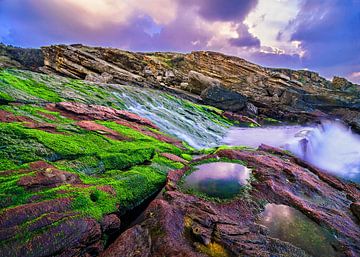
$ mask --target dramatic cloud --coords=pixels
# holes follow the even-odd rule
[[[330,0],[326,1],[306,0],[146,0],[0,0],[0,41],[9,44],[28,47],[38,47],[42,45],[65,43],[80,43],[92,45],[109,46],[138,51],[174,51],[187,52],[195,50],[213,50],[239,56],[260,64],[268,66],[315,69],[329,78],[333,75],[343,75],[354,81],[360,81],[359,29],[360,25],[360,0]]]
[[[303,64],[310,69],[320,70],[326,76],[331,76],[337,73],[341,75],[346,76],[359,82],[360,80],[356,75],[360,68],[360,1],[356,0],[332,0],[326,1],[308,0],[303,3],[300,11],[296,18],[290,22],[284,33],[291,31],[291,40],[300,42],[300,47],[305,51],[303,60]]]
[[[258,0],[225,0],[227,1],[221,0],[202,0],[197,2],[200,4],[199,14],[205,18],[209,20],[213,20],[232,21],[234,20],[243,21],[248,14],[257,4]]]

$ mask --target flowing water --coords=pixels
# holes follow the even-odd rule
[[[241,192],[242,188],[247,184],[250,174],[250,170],[241,164],[225,162],[214,162],[195,166],[196,170],[186,177],[184,184],[185,189],[191,189],[206,194],[207,196],[220,198],[221,199],[228,199],[232,198]]]
[[[149,119],[153,122],[163,131],[183,140],[193,147],[200,148],[212,147],[220,144],[229,127],[227,123],[217,119],[217,117],[209,112],[204,112],[194,106],[187,101],[180,99],[158,91],[144,88],[139,88],[127,86],[121,86],[113,93],[118,99],[124,103],[126,109],[141,116]],[[217,122],[212,121],[216,118]]]
[[[232,128],[224,139],[224,143],[232,146],[239,145],[244,145],[254,147],[264,144],[282,148],[290,151],[299,157],[330,173],[356,182],[360,182],[360,136],[354,133],[338,121],[323,121],[320,125],[304,127],[302,126],[283,126],[273,127],[251,128]]]
[[[260,216],[258,223],[267,227],[269,232],[269,236],[288,242],[302,249],[313,256],[326,257],[336,256],[333,248],[331,245],[334,241],[330,233],[311,220],[299,211],[291,207],[285,205],[267,204],[264,211]]]
[[[113,90],[112,94],[124,104],[126,109],[151,120],[163,131],[183,140],[193,147],[198,148],[214,147],[223,144],[234,146],[242,145],[254,147],[264,144],[282,148],[290,151],[299,157],[329,172],[349,180],[360,182],[360,136],[353,133],[346,127],[337,121],[326,121],[316,126],[271,126],[256,128],[241,128],[237,127],[231,128],[223,121],[210,112],[200,108],[186,101],[171,96],[165,93],[150,89],[122,86]]]

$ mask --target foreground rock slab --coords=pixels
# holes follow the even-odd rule
[[[251,188],[247,193],[227,202],[218,202],[202,199],[197,196],[184,193],[181,189],[181,177],[189,170],[189,166],[184,169],[170,172],[167,179],[166,190],[161,199],[154,200],[147,209],[144,220],[122,234],[101,256],[105,257],[126,256],[314,256],[360,256],[360,230],[358,212],[358,200],[360,196],[359,185],[344,182],[278,149],[262,145],[257,151],[233,150],[222,150],[194,161],[213,161],[217,158],[242,161],[251,169],[254,177],[251,181]],[[265,207],[268,203],[290,207],[308,218],[314,224],[328,233],[328,249],[320,240],[313,253],[291,243],[271,236],[267,227],[260,224],[259,220]],[[315,235],[309,232],[301,235],[310,239],[312,245],[316,239]]]

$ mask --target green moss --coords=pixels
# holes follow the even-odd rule
[[[117,210],[117,201],[115,196],[110,195],[110,194],[100,190],[95,187],[89,187],[91,188],[82,189],[78,192],[75,192],[75,197],[72,203],[72,209],[77,212],[81,213],[86,216],[89,215],[99,220],[101,219],[103,215],[113,212]]]
[[[281,123],[281,121],[268,117],[267,117],[262,120],[272,123]]]
[[[181,153],[181,157],[186,160],[189,161],[191,161],[193,159],[192,155],[188,154],[184,154],[186,153],[182,154]]]
[[[0,90],[0,102],[9,102],[14,100],[15,99],[8,94],[4,92],[1,92]]]
[[[26,129],[20,124],[16,123],[0,123],[0,154],[2,161],[3,165],[0,166],[0,170],[12,169],[11,165],[19,165],[41,159],[51,159],[55,158],[55,153],[50,149],[37,141],[36,138],[28,134]]]
[[[213,122],[224,127],[228,127],[234,125],[234,123],[230,120],[222,116],[223,111],[215,107],[204,105],[194,103],[187,100],[180,99],[168,94],[164,94],[164,96],[172,100],[172,101],[177,102],[187,109],[189,111],[197,113],[202,116],[206,117]]]
[[[242,150],[251,151],[255,151],[256,149],[251,147],[245,146],[231,146],[223,145],[221,146],[214,147],[212,148],[208,148],[202,149],[196,152],[196,154],[215,154],[220,151],[223,150]]]
[[[175,162],[170,160],[169,159],[162,156],[156,155],[152,160],[153,162],[163,166],[165,166],[171,169],[180,169],[184,167],[184,165],[183,164],[179,162]]]
[[[0,88],[7,87],[12,87],[26,93],[31,96],[51,102],[58,102],[62,100],[59,95],[51,90],[49,87],[44,84],[28,78],[21,78],[14,75],[17,74],[9,70],[0,70]]]
[[[124,212],[136,206],[163,186],[165,182],[167,172],[171,169],[182,168],[182,164],[167,159],[159,155],[160,151],[181,155],[183,151],[170,144],[159,141],[132,129],[112,122],[99,122],[130,138],[130,141],[118,141],[110,139],[98,133],[81,129],[74,131],[65,129],[66,134],[55,134],[25,127],[20,123],[0,123],[0,149],[2,161],[0,166],[0,170],[19,169],[22,164],[40,160],[46,160],[61,169],[80,174],[82,181],[91,186],[86,188],[66,185],[51,189],[43,189],[37,192],[28,191],[16,184],[22,176],[30,174],[20,174],[14,173],[2,177],[0,192],[1,197],[0,206],[10,208],[26,203],[30,197],[37,196],[39,201],[61,197],[69,197],[74,199],[73,210],[87,216],[101,218],[104,214],[116,211],[117,205],[120,205],[120,211]],[[97,189],[98,186],[112,186],[115,190],[117,195],[111,195]],[[15,110],[35,114],[42,110],[36,107],[30,107]]]
[[[106,88],[89,82],[85,83],[84,81],[79,80],[75,80],[71,79],[68,83],[65,83],[64,87],[73,89],[79,95],[83,96],[86,100],[87,103],[92,103],[101,104],[106,106],[110,106],[114,108],[118,108],[122,109],[125,107],[123,103],[121,101],[117,100],[115,105],[112,100],[114,100],[112,95],[110,91],[109,93]]]

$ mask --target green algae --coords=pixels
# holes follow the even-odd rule
[[[54,189],[43,189],[38,193],[30,192],[17,185],[17,181],[23,176],[32,174],[18,174],[14,172],[1,178],[2,183],[0,189],[2,199],[0,206],[10,208],[26,203],[31,196],[39,195],[41,200],[52,199],[60,197],[69,197],[74,199],[73,210],[95,218],[100,219],[104,214],[116,211],[119,203],[121,212],[131,209],[139,204],[165,183],[166,173],[171,169],[184,167],[181,163],[174,162],[158,155],[161,151],[180,155],[183,151],[172,145],[165,143],[113,122],[99,122],[131,138],[131,141],[115,141],[95,132],[80,129],[76,132],[69,131],[65,134],[55,134],[35,129],[26,128],[20,123],[0,123],[0,132],[2,136],[0,141],[2,161],[0,166],[1,170],[18,169],[25,163],[41,160],[45,160],[61,169],[78,174],[83,182],[92,186],[85,188],[81,188],[70,186]],[[97,187],[106,185],[115,188],[116,197],[97,189]],[[67,192],[58,194],[59,189]],[[150,166],[143,164],[148,161]]]
[[[0,88],[5,87],[12,87],[16,89],[20,90],[37,99],[41,99],[50,102],[58,102],[61,100],[60,96],[56,93],[50,90],[48,86],[44,84],[31,79],[24,79],[16,76],[12,71],[8,70],[4,70],[0,72]]]
[[[190,161],[195,150],[184,141],[182,148],[158,140],[131,128],[112,121],[94,121],[118,133],[128,140],[120,141],[112,139],[100,132],[85,130],[77,125],[77,121],[64,117],[60,113],[47,110],[44,105],[49,102],[68,101],[106,106],[118,109],[128,109],[121,97],[115,96],[115,92],[124,93],[132,88],[101,85],[88,82],[18,70],[0,70],[0,103],[17,102],[17,104],[1,105],[0,109],[11,113],[16,116],[24,116],[40,123],[50,123],[56,126],[54,133],[26,127],[22,122],[0,123],[0,214],[17,206],[65,197],[71,199],[71,212],[78,217],[90,217],[101,220],[104,215],[115,212],[121,214],[138,206],[165,185],[167,173],[171,170],[184,168],[184,164],[170,160],[160,153],[171,153]],[[18,185],[18,181],[24,176],[35,176],[36,170],[21,174],[21,169],[29,168],[30,162],[45,161],[59,169],[78,175],[83,184],[77,185],[65,184],[52,188],[40,188],[34,191]],[[214,134],[218,135],[233,123],[222,117],[222,111],[212,107],[200,105],[176,98],[165,93],[161,93],[161,101],[168,98],[169,102],[164,102],[164,108],[172,109],[173,105],[183,107],[184,112],[200,118],[206,127],[216,126]],[[65,218],[48,226],[24,235],[19,233],[15,236],[25,242],[60,225],[69,219]],[[153,97],[154,91],[143,99],[144,104],[158,102]],[[170,131],[143,127],[151,132],[168,136],[165,132]],[[25,232],[33,220],[20,225]],[[131,94],[136,94],[144,89],[132,89]],[[63,237],[59,234],[56,240]]]

